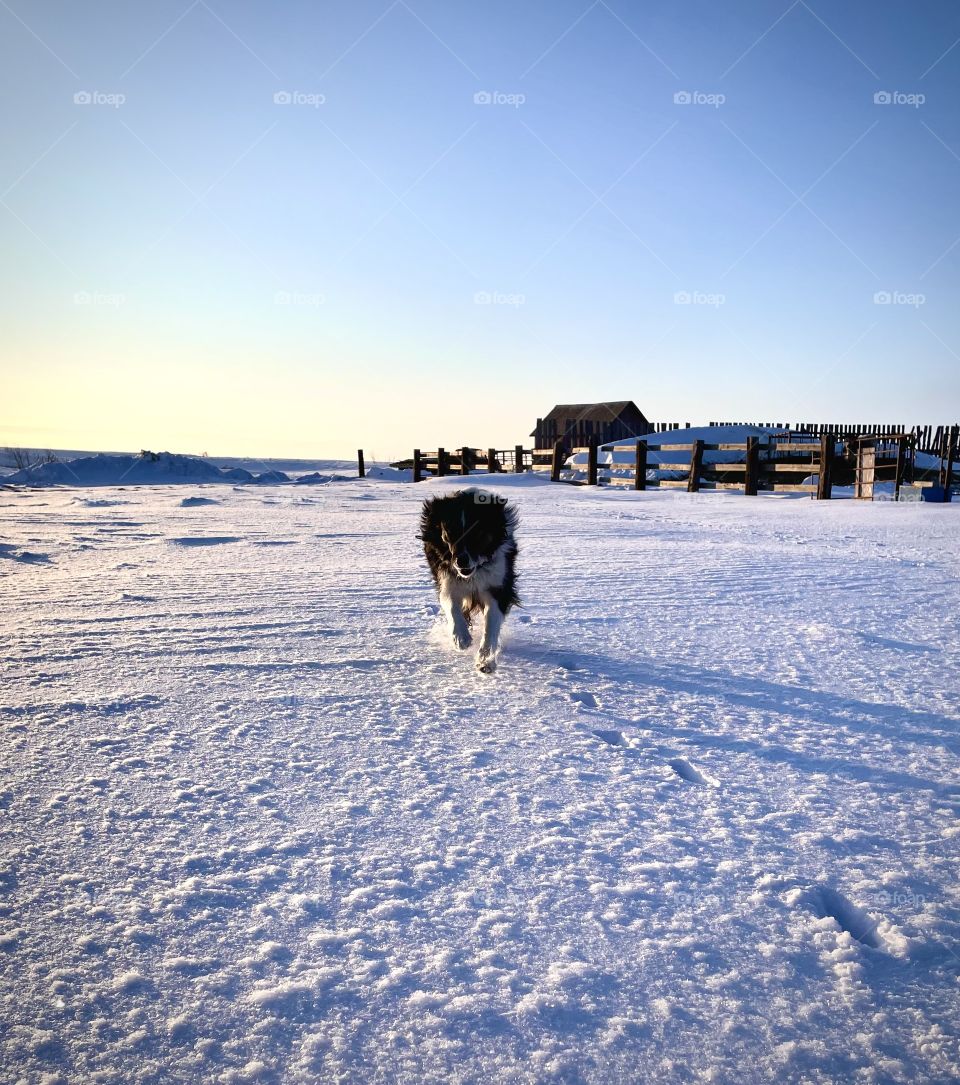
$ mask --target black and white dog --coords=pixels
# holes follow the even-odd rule
[[[500,631],[504,619],[513,605],[517,605],[515,562],[518,550],[514,535],[517,519],[516,510],[502,498],[484,490],[468,489],[426,500],[422,509],[420,535],[442,607],[452,626],[453,642],[458,649],[464,650],[471,644],[470,621],[475,612],[482,610],[484,614],[483,638],[476,664],[481,673],[491,673],[495,670]]]

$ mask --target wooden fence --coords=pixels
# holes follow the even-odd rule
[[[627,486],[637,491],[652,488],[681,488],[693,493],[705,489],[740,489],[749,494],[757,493],[759,474],[759,441],[752,437],[742,443],[708,443],[699,440],[679,444],[671,439],[658,441],[642,440],[625,444],[592,445],[573,450],[574,471],[567,474],[582,473],[578,469],[585,460],[586,485]],[[721,462],[704,461],[704,454],[713,452],[740,455],[737,460],[726,459]],[[670,477],[657,477],[661,471]]]
[[[834,485],[853,486],[856,498],[873,499],[877,483],[892,483],[895,497],[906,484],[919,487],[936,486],[944,501],[949,501],[954,480],[953,465],[960,450],[960,426],[949,427],[941,437],[940,470],[917,467],[917,428],[908,432],[903,428],[854,435],[830,430],[815,436],[807,430],[796,433],[786,426],[783,432],[749,437],[744,442],[718,443],[663,437],[683,429],[674,425],[659,432],[659,440],[644,439],[601,444],[595,441],[570,449],[559,439],[552,448],[480,449],[466,446],[453,450],[413,451],[413,480],[484,471],[488,473],[531,471],[549,475],[551,481],[590,485],[625,486],[641,491],[650,488],[678,488],[693,492],[704,490],[738,490],[750,496],[759,492],[805,492],[820,499],[830,499]],[[360,477],[364,475],[363,451],[357,453]]]
[[[453,450],[438,449],[432,452],[424,452],[415,448],[413,456],[413,481],[418,482],[427,477],[443,477],[449,475],[468,475],[472,472],[483,469],[488,473],[521,473],[531,468],[533,452],[518,445],[512,449],[502,450],[491,448],[485,450],[466,446]]]
[[[554,458],[552,478],[588,485],[620,485],[643,491],[648,488],[681,488],[689,492],[729,489],[753,495],[759,492],[805,492],[820,499],[830,499],[834,484],[853,485],[856,498],[873,499],[876,483],[890,482],[897,498],[904,483],[915,481],[914,441],[909,434],[874,434],[859,438],[851,451],[849,438],[837,453],[837,440],[834,434],[823,434],[819,439],[793,440],[789,436],[751,437],[742,443],[707,443],[700,440],[684,443],[642,440],[625,444],[592,445],[572,450],[572,462],[558,468]],[[938,480],[944,492],[944,500],[949,500],[952,459],[946,458]],[[956,433],[952,449],[956,455]],[[715,452],[718,458],[704,459]],[[933,485],[932,479],[919,485]]]
[[[816,438],[830,433],[838,439],[853,439],[881,434],[901,434],[913,437],[913,449],[939,457],[945,456],[950,434],[958,425],[917,425],[910,427],[900,424],[854,424],[798,422],[794,424],[787,423],[743,422],[709,422],[709,426],[750,426],[782,431],[791,436],[808,435]]]

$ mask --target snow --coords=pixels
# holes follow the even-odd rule
[[[381,479],[302,487],[150,485],[98,492],[59,488],[0,492],[0,604],[4,627],[0,720],[0,1078],[11,1081],[128,1082],[498,1081],[947,1082],[959,1078],[960,658],[960,506],[592,490],[507,474],[488,481],[519,505],[523,609],[510,617],[501,668],[491,679],[448,646],[415,533],[422,496],[460,486],[458,478],[411,485]]]

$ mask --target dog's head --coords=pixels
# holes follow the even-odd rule
[[[458,576],[465,579],[492,560],[498,548],[511,538],[516,522],[515,510],[504,499],[488,491],[468,489],[447,496],[430,498],[424,502],[421,520],[421,539],[441,553]]]

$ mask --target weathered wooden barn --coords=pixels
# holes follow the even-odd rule
[[[598,403],[564,404],[557,405],[543,418],[539,418],[532,434],[535,448],[549,448],[561,439],[567,447],[577,447],[586,445],[593,441],[601,443],[625,440],[635,436],[642,436],[650,432],[652,426],[633,401],[609,401]]]

